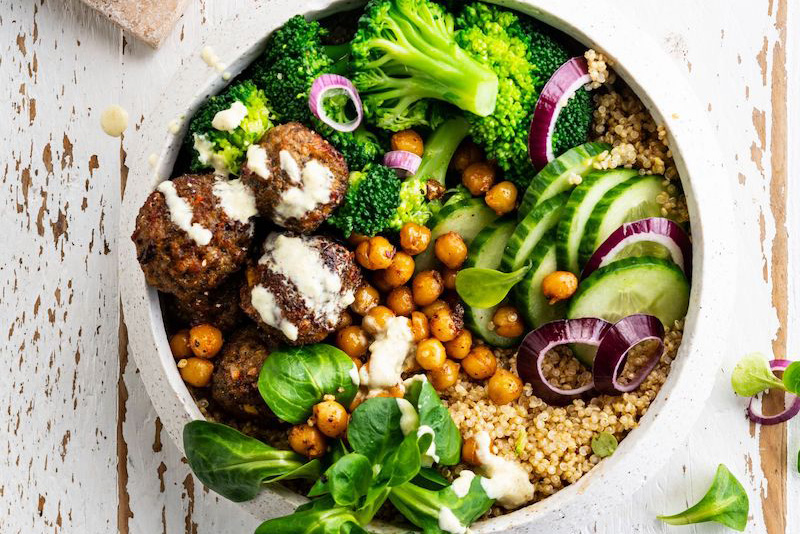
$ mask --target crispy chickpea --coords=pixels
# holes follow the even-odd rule
[[[290,429],[288,439],[290,447],[297,453],[312,459],[322,457],[325,453],[327,449],[327,445],[325,437],[318,428],[305,424],[294,426]]]
[[[189,329],[189,344],[191,349],[195,356],[206,358],[213,358],[221,350],[223,343],[223,339],[221,331],[217,328],[209,324],[202,324]]]
[[[362,241],[356,248],[356,259],[361,266],[369,270],[376,270],[388,268],[391,263],[396,251],[395,247],[383,236],[375,236],[366,241]]]
[[[398,386],[393,386],[388,389],[383,391],[382,391],[376,395],[376,397],[399,398],[404,398],[404,389]]]
[[[521,395],[523,388],[523,383],[520,378],[515,375],[511,372],[504,369],[498,369],[494,375],[489,379],[488,386],[488,395],[492,402],[497,405],[503,405],[514,401]]]
[[[435,239],[435,255],[444,265],[450,269],[459,269],[466,259],[467,255],[467,246],[462,237],[458,234],[454,232],[449,232]]]
[[[351,233],[347,240],[350,244],[354,246],[358,246],[362,242],[370,240],[368,236],[361,234],[355,233]]]
[[[347,354],[352,358],[359,358],[365,354],[369,345],[369,341],[363,328],[356,326],[348,326],[338,331],[336,335],[336,344],[338,348]]]
[[[488,192],[494,183],[496,174],[493,166],[485,162],[478,162],[470,165],[463,171],[462,178],[462,183],[470,192],[474,196],[480,196]]]
[[[445,342],[445,347],[448,357],[458,360],[464,359],[469,353],[472,347],[472,343],[473,341],[471,331],[464,329],[454,338],[446,343]]]
[[[482,149],[477,144],[470,140],[466,140],[460,144],[451,161],[450,165],[455,171],[462,172],[472,164],[483,160],[484,156]]]
[[[382,305],[379,305],[372,308],[363,319],[362,326],[365,331],[373,335],[384,329],[389,319],[395,316],[394,312],[387,307]]]
[[[524,324],[516,308],[512,306],[502,306],[495,311],[492,321],[494,325],[494,331],[499,335],[505,337],[517,337],[523,334],[524,330]]]
[[[429,371],[428,375],[432,386],[438,391],[442,391],[456,384],[460,368],[460,364],[452,360],[447,359],[440,368]]]
[[[442,310],[449,310],[450,306],[443,300],[437,300],[432,303],[422,308],[422,311],[429,320],[438,312]]]
[[[423,369],[428,370],[438,369],[446,362],[446,352],[444,346],[438,339],[433,338],[429,338],[420,342],[417,347],[416,354],[416,360]]]
[[[401,248],[407,253],[411,255],[416,255],[426,250],[430,243],[431,239],[431,232],[429,228],[412,222],[409,222],[404,224],[399,234]]]
[[[477,444],[475,438],[469,438],[464,440],[462,448],[462,461],[468,464],[479,467],[480,463],[477,457]]]
[[[415,310],[411,315],[411,326],[413,337],[413,341],[418,343],[429,337],[429,327],[428,320],[424,313]]]
[[[459,271],[454,269],[444,268],[441,273],[444,287],[449,290],[456,290],[456,278]]]
[[[424,151],[424,145],[422,137],[413,130],[403,130],[392,135],[391,140],[391,146],[392,150],[402,150],[414,153],[418,156],[422,156]]]
[[[185,382],[195,387],[207,387],[210,383],[214,368],[213,363],[204,358],[194,357],[178,361],[179,372],[182,378]]]
[[[341,314],[338,322],[336,328],[337,331],[352,325],[353,323],[353,318],[351,313],[347,310],[343,310]]]
[[[363,316],[371,309],[379,303],[379,293],[374,287],[367,283],[362,283],[357,289],[354,294],[354,300],[350,307],[356,313]]]
[[[382,270],[374,271],[371,280],[372,284],[377,288],[380,293],[386,293],[390,291],[392,287],[389,283],[386,278],[386,270]]]
[[[499,215],[503,215],[514,210],[517,201],[518,191],[515,185],[509,181],[503,181],[493,186],[487,193],[485,197],[486,204]]]
[[[474,379],[480,380],[489,378],[494,374],[497,367],[497,362],[494,353],[486,345],[480,345],[472,348],[468,355],[462,361],[463,368],[467,375]]]
[[[360,370],[364,363],[360,358],[355,357],[351,357],[351,359],[358,370]]]
[[[188,328],[177,332],[170,339],[169,344],[174,358],[179,359],[187,358],[192,355],[192,351],[190,345],[189,332]]]
[[[415,308],[411,288],[407,286],[401,286],[393,289],[386,297],[386,306],[399,316],[410,316]]]
[[[577,277],[573,273],[566,271],[554,271],[546,276],[542,282],[542,291],[544,295],[549,301],[551,305],[555,304],[560,301],[570,298],[576,292],[578,285]]]
[[[316,427],[326,436],[332,438],[337,438],[343,435],[347,427],[349,416],[344,406],[334,400],[325,400],[315,405],[313,411]]]
[[[403,285],[410,280],[414,273],[415,263],[412,257],[408,254],[404,252],[397,252],[392,260],[390,265],[383,272],[383,279],[391,288]]]
[[[416,305],[425,306],[432,303],[437,300],[444,290],[441,274],[437,271],[433,270],[429,270],[418,273],[413,279],[412,286],[413,297]]]
[[[436,338],[444,343],[453,340],[459,334],[460,330],[454,319],[449,306],[438,310],[429,318],[429,327],[432,335]]]

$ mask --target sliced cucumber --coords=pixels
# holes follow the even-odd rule
[[[500,271],[511,272],[522,267],[528,259],[534,249],[547,233],[557,225],[564,207],[569,196],[569,192],[563,192],[558,195],[543,202],[535,208],[525,217],[517,225],[507,244],[501,263]]]
[[[592,165],[600,153],[611,149],[611,145],[603,143],[586,143],[569,150],[546,165],[534,178],[524,194],[518,213],[518,218],[522,219],[536,206],[548,199],[573,188],[568,179],[574,174],[582,177],[592,170]]]
[[[434,243],[435,239],[444,234],[453,231],[460,235],[468,245],[479,232],[499,216],[488,207],[482,198],[469,198],[451,204],[447,204],[429,221],[428,226],[431,230],[431,243],[427,249],[415,257],[415,268],[417,272],[433,268],[435,264]]]
[[[590,218],[595,207],[607,192],[616,186],[638,175],[637,170],[627,169],[619,169],[608,171],[596,171],[589,174],[582,181],[572,192],[562,213],[561,219],[558,225],[556,237],[557,257],[559,269],[570,271],[576,274],[580,274],[579,250],[586,224]]]
[[[481,231],[472,241],[469,247],[468,257],[464,264],[464,268],[475,267],[494,269],[499,267],[506,245],[516,226],[515,222],[510,216],[495,221]],[[464,317],[466,326],[475,334],[491,345],[504,348],[514,346],[520,339],[500,336],[493,331],[489,326],[496,310],[502,303],[490,308],[476,308],[465,305],[465,312]]]
[[[625,258],[647,256],[666,260],[670,260],[672,257],[671,251],[663,245],[652,241],[640,241],[631,244],[619,251],[610,261],[617,261]]]
[[[555,239],[555,232],[551,231],[542,238],[529,256],[532,266],[521,282],[515,286],[511,293],[516,306],[530,328],[537,328],[543,324],[564,317],[566,306],[564,301],[551,306],[543,293],[541,288],[543,279],[549,274],[557,270]]]

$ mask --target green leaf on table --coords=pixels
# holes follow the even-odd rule
[[[492,307],[502,302],[513,287],[522,280],[530,269],[532,265],[528,264],[510,273],[506,273],[492,269],[472,267],[460,270],[456,277],[456,290],[463,301],[471,307],[483,309]]]
[[[754,353],[745,356],[737,364],[733,371],[731,378],[731,384],[735,392],[741,396],[750,397],[767,390],[773,388],[785,389],[782,381],[776,377],[770,368],[769,361],[763,354],[758,353]]]
[[[609,432],[603,431],[593,437],[591,441],[591,446],[593,453],[602,458],[608,457],[614,453],[618,446],[618,442],[615,436]]]
[[[745,531],[749,509],[749,500],[744,488],[723,464],[720,464],[711,486],[703,498],[696,504],[685,511],[678,514],[667,516],[657,516],[660,520],[672,525],[686,525],[713,521],[738,531]]]
[[[786,390],[791,393],[796,395],[800,395],[800,361],[794,361],[784,371],[782,380]]]
[[[405,397],[417,410],[419,417],[419,428],[428,427],[432,430],[436,447],[436,455],[439,459],[437,463],[441,465],[454,465],[459,462],[461,449],[461,435],[451,416],[449,411],[444,405],[432,385],[423,378],[407,381]]]

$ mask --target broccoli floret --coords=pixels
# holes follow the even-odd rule
[[[312,115],[311,122],[312,128],[325,138],[342,153],[351,169],[361,169],[373,161],[384,152],[382,144],[376,135],[368,130],[363,123],[354,132],[343,132],[335,130]],[[355,115],[355,111],[351,110],[352,104],[345,95],[336,95],[325,100],[324,104],[327,115],[340,123],[345,123],[351,120]]]
[[[346,238],[353,232],[365,235],[372,236],[387,229],[400,203],[400,191],[401,183],[394,170],[381,165],[371,165],[362,172],[353,172],[350,176],[350,184],[342,204],[326,222],[339,229]]]
[[[554,156],[558,156],[570,149],[587,141],[594,110],[591,94],[587,90],[579,89],[569,100],[567,105],[561,110],[555,124],[552,141]]]
[[[370,0],[359,22],[359,27],[351,44],[351,59],[354,72],[353,80],[362,97],[366,117],[373,124],[392,131],[396,131],[420,125],[429,125],[430,99],[442,100],[480,116],[486,116],[494,111],[497,95],[497,77],[491,69],[472,58],[455,42],[453,17],[440,5],[430,0]]]
[[[248,147],[253,143],[257,142],[271,125],[271,107],[265,94],[251,82],[245,81],[231,86],[219,95],[210,97],[198,111],[190,123],[186,142],[193,156],[191,166],[192,173],[212,168],[220,174],[238,173],[240,166]],[[231,131],[216,129],[213,124],[215,116],[228,110],[238,119],[237,112],[245,113],[240,123]]]

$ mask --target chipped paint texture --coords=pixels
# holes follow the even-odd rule
[[[159,52],[123,39],[121,32],[79,3],[50,0],[0,0],[0,105],[3,115],[0,197],[3,226],[3,266],[0,270],[0,327],[5,338],[0,363],[0,527],[3,534],[39,532],[203,533],[251,533],[258,522],[240,509],[205,490],[192,476],[154,414],[134,364],[125,358],[116,282],[116,235],[119,201],[125,178],[125,140],[107,138],[98,127],[100,111],[110,104],[120,104],[131,112],[131,133],[175,71],[185,64],[196,68],[206,29],[235,12],[245,12],[256,0],[194,1]],[[584,532],[666,534],[669,529],[653,519],[657,513],[678,511],[701,497],[718,463],[724,462],[748,487],[752,505],[748,532],[755,534],[800,534],[800,474],[760,455],[760,451],[796,462],[800,441],[800,425],[763,435],[743,418],[744,402],[729,394],[729,374],[738,356],[745,351],[781,352],[780,356],[800,354],[799,316],[800,284],[786,274],[800,271],[800,235],[785,230],[800,227],[800,196],[795,189],[800,171],[797,135],[800,130],[800,4],[791,0],[752,2],[720,0],[623,0],[614,5],[635,7],[630,14],[654,32],[654,37],[681,64],[716,128],[728,165],[740,239],[738,321],[711,400],[687,445],[637,497]],[[724,529],[706,525],[685,528],[686,533],[721,533]],[[785,114],[783,122],[773,119],[773,109]],[[784,138],[787,130],[794,140],[792,151]],[[794,95],[786,108],[779,100]]]

